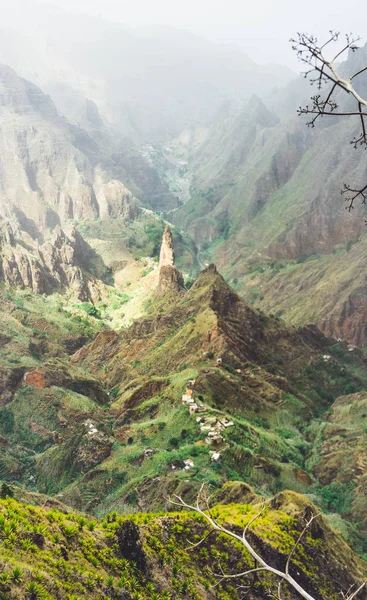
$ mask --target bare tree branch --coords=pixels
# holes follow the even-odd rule
[[[308,70],[303,73],[304,77],[309,79],[311,85],[315,85],[320,92],[311,98],[312,104],[298,109],[298,115],[309,114],[315,116],[305,124],[310,127],[314,127],[317,120],[324,116],[347,117],[357,116],[361,125],[361,133],[350,141],[354,148],[362,146],[367,147],[367,128],[366,124],[367,114],[367,100],[361,97],[353,85],[352,81],[367,70],[367,65],[348,77],[342,77],[339,72],[336,63],[339,58],[348,51],[355,52],[358,48],[357,44],[361,38],[349,34],[345,35],[345,45],[330,59],[326,56],[325,49],[329,49],[330,45],[339,41],[340,37],[340,32],[330,31],[330,36],[325,43],[320,45],[316,37],[308,34],[298,33],[296,38],[290,40],[300,62],[309,66]],[[366,204],[367,192],[367,186],[359,188],[353,188],[348,184],[344,184],[343,194],[348,193],[345,199],[347,204],[345,208],[350,212],[354,207],[355,199],[361,199],[361,204]],[[347,111],[339,109],[336,93],[340,90],[347,94],[355,102],[355,108]],[[331,85],[324,97],[321,92],[324,87]]]
[[[367,584],[366,580],[365,582],[361,582],[363,583],[353,591],[353,587],[355,587],[356,586],[351,586],[348,591],[347,594],[341,593],[343,600],[352,600],[357,597],[357,596],[361,590],[362,591],[366,586]]]
[[[345,208],[350,212],[354,207],[354,203],[357,198],[361,197],[362,199],[361,203],[366,205],[367,197],[367,185],[359,189],[355,189],[351,188],[348,184],[344,184],[344,188],[341,192],[342,195],[349,194],[345,198],[345,202],[347,203]]]
[[[218,522],[213,516],[212,513],[208,514],[210,510],[208,499],[209,497],[205,492],[205,485],[203,484],[197,497],[195,506],[190,505],[183,500],[181,496],[174,495],[175,499],[167,498],[171,504],[200,514],[211,526],[211,531],[203,537],[199,543],[192,546],[195,547],[207,539],[213,531],[223,533],[236,540],[242,543],[255,562],[255,566],[239,573],[231,574],[225,574],[223,571],[219,574],[214,574],[219,580],[215,587],[219,585],[225,580],[245,578],[252,574],[256,576],[257,573],[265,571],[274,575],[280,579],[276,594],[270,590],[269,595],[277,600],[282,600],[281,595],[281,586],[282,582],[286,582],[292,588],[297,591],[300,596],[306,600],[315,600],[315,598],[306,590],[290,575],[289,570],[292,558],[303,537],[310,527],[313,521],[321,515],[317,514],[312,516],[307,522],[295,543],[293,548],[288,556],[284,572],[269,565],[257,552],[247,538],[247,534],[250,527],[264,512],[266,505],[264,504],[261,509],[247,524],[244,529],[242,535],[239,535]],[[362,589],[366,586],[366,582],[362,582],[355,591],[348,590],[347,595],[343,595],[343,600],[354,600]],[[204,498],[205,510],[200,507],[202,496]],[[249,586],[240,585],[237,589],[244,589],[249,590]]]
[[[305,534],[315,519],[320,516],[320,513],[316,514],[318,515],[313,515],[307,522],[305,526],[294,545],[288,557],[285,569],[286,574],[290,573],[289,572],[289,567],[291,559],[293,556],[295,551],[302,539]]]

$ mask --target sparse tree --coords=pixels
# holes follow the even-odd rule
[[[240,543],[244,546],[254,560],[254,567],[231,575],[223,572],[219,574],[214,574],[218,579],[218,585],[225,580],[245,580],[251,576],[267,572],[278,578],[279,582],[275,590],[268,589],[268,597],[277,600],[284,600],[282,593],[282,584],[287,584],[306,600],[317,600],[296,581],[289,572],[295,552],[314,521],[319,518],[321,514],[311,514],[307,519],[303,528],[287,558],[284,570],[280,570],[272,566],[262,558],[248,538],[248,532],[257,519],[263,514],[267,507],[265,502],[261,510],[246,524],[241,536],[216,520],[212,513],[210,505],[210,496],[204,483],[200,489],[195,505],[191,505],[185,502],[181,496],[174,495],[174,499],[168,499],[171,504],[187,510],[193,511],[202,516],[211,525],[211,530],[196,543],[191,545],[191,549],[197,548],[213,533],[218,532],[226,535]],[[365,588],[367,581],[363,581],[359,585],[351,587],[346,594],[341,591],[341,599],[346,600],[357,600],[360,593]],[[247,584],[240,584],[237,588],[245,593],[251,590],[252,583]]]
[[[349,34],[345,35],[345,41],[340,48],[340,32],[330,31],[329,38],[321,44],[315,36],[302,33],[298,33],[296,38],[290,40],[298,58],[308,68],[302,74],[317,89],[317,93],[311,97],[311,104],[298,109],[298,115],[311,115],[311,119],[306,123],[310,127],[314,127],[316,122],[324,116],[343,117],[355,117],[360,121],[361,132],[349,142],[356,148],[362,146],[367,149],[367,100],[358,93],[355,84],[360,76],[367,71],[367,65],[345,76],[341,75],[338,62],[346,53],[358,51],[358,43],[360,38]],[[350,212],[354,207],[356,199],[360,199],[362,204],[366,204],[367,198],[367,184],[357,187],[344,182],[344,188],[341,193],[345,195],[346,209]],[[350,108],[341,108],[339,100],[342,96],[340,92],[351,99]],[[331,52],[337,43],[337,52]]]

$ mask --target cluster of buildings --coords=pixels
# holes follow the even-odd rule
[[[195,384],[195,380],[190,380],[187,384],[186,390],[182,397],[182,403],[188,406],[190,414],[192,415],[196,414],[196,420],[200,425],[200,431],[206,434],[205,442],[210,446],[216,448],[210,451],[212,460],[218,461],[220,457],[219,449],[221,449],[225,442],[221,432],[225,429],[234,426],[234,423],[223,416],[206,415],[207,408],[201,403],[195,400],[193,388]]]
[[[221,453],[225,446],[225,440],[222,433],[226,428],[234,427],[234,422],[230,420],[223,415],[219,415],[207,414],[207,407],[195,399],[194,392],[195,380],[191,380],[187,382],[186,390],[182,397],[182,404],[188,407],[190,415],[196,416],[196,422],[199,424],[201,432],[206,434],[205,443],[211,447],[209,452],[212,462],[220,461]],[[182,465],[176,464],[171,464],[171,470],[181,469],[188,470],[195,466],[194,461],[190,458],[185,458]],[[151,458],[155,452],[153,448],[149,447],[144,450],[144,458]]]

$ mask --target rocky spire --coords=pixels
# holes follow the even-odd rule
[[[160,253],[159,268],[167,266],[175,266],[175,255],[173,247],[173,239],[171,230],[168,224],[165,229],[163,234],[162,243]]]
[[[167,224],[163,235],[160,253],[159,270],[159,280],[156,295],[162,297],[166,294],[172,291],[179,291],[184,288],[183,278],[182,274],[175,265],[175,256],[173,246],[173,242],[172,233],[170,228]]]

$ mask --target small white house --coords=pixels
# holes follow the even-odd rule
[[[182,402],[183,404],[187,404],[194,403],[194,399],[193,399],[192,395],[184,394],[182,397]]]

